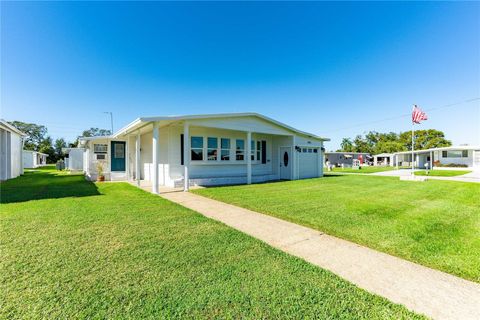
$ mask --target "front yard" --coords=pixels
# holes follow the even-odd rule
[[[194,212],[124,183],[110,183],[94,184],[86,181],[79,175],[58,174],[48,170],[41,170],[1,184],[0,243],[0,319],[135,318],[282,318],[379,319],[420,318],[402,307],[366,292],[330,273],[272,248],[263,243]],[[265,195],[275,196],[272,187],[290,191],[296,183],[251,186],[234,192],[240,198],[254,190],[265,199]],[[312,188],[317,188],[318,180],[311,180]],[[232,189],[216,189],[228,195]],[[299,203],[305,202],[305,197],[301,196]]]
[[[355,175],[339,175],[331,174],[323,178],[263,184],[210,188],[194,190],[199,194],[320,230],[330,234],[415,262],[453,274],[480,283],[480,184],[444,181],[430,181],[419,183],[398,180],[398,178]]]
[[[422,176],[433,176],[448,177],[459,176],[467,174],[472,172],[473,171],[465,170],[429,170],[427,175],[427,170],[424,170],[420,171],[415,171],[415,175]]]

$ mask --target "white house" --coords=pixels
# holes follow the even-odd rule
[[[86,176],[92,180],[97,178],[97,165],[101,163],[106,180],[137,181],[138,184],[151,185],[153,193],[158,193],[158,186],[177,187],[183,186],[186,191],[192,185],[214,185],[251,183],[282,179],[289,180],[323,176],[323,142],[329,140],[299,130],[257,113],[236,113],[232,114],[216,114],[138,118],[111,136],[105,137],[80,137],[80,146],[85,148],[83,165]]]
[[[27,150],[23,150],[23,167],[26,168],[35,168],[46,165],[47,164],[46,160],[48,156],[47,154],[35,151]]]
[[[430,168],[446,166],[462,166],[474,169],[480,169],[480,146],[452,146],[450,147],[444,147],[419,150],[414,150],[414,166],[420,168],[424,168],[426,163],[429,163]],[[411,166],[412,156],[411,151],[406,151],[387,154],[374,155],[375,163],[376,163],[377,159],[386,158],[389,160],[385,164],[392,166]]]
[[[66,154],[67,155],[64,160],[65,164],[65,168],[68,170],[79,171],[83,171],[84,167],[83,166],[83,161],[85,149],[83,148],[62,148],[62,152]]]
[[[23,174],[22,152],[24,140],[26,134],[17,129],[4,120],[0,119],[0,180],[7,180]]]

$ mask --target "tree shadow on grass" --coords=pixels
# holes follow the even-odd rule
[[[86,180],[83,175],[60,173],[53,171],[40,171],[28,171],[23,175],[14,179],[5,181],[0,184],[0,204],[21,202],[44,199],[51,199],[69,197],[80,197],[100,195],[95,184]]]

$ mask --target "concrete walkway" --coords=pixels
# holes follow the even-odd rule
[[[384,297],[393,302],[405,305],[408,309],[435,319],[480,319],[480,285],[466,280],[385,254],[302,226],[269,216],[186,192],[171,192],[160,195],[164,198],[182,205],[263,241],[272,246],[334,273],[368,291]]]

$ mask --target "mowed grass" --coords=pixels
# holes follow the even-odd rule
[[[78,319],[131,318],[249,318],[260,319],[303,318],[348,319],[421,318],[402,307],[366,292],[330,273],[272,248],[261,242],[187,209],[124,183],[92,184],[79,175],[58,174],[42,170],[1,184],[0,247],[0,319]]]
[[[380,172],[386,171],[390,171],[396,169],[395,167],[369,166],[362,166],[358,169],[347,168],[343,168],[337,167],[333,168],[332,172],[347,173],[362,173],[366,174]],[[324,171],[327,173],[327,170]]]
[[[427,175],[427,171],[415,171],[415,175],[422,176],[431,176],[450,177],[464,175],[472,172],[468,170],[429,170]]]
[[[450,273],[480,283],[480,184],[444,181],[430,181],[419,183],[408,181],[401,181],[397,178],[354,175],[328,175],[323,178],[263,184],[200,189],[193,191],[199,194],[300,224],[418,263]]]

